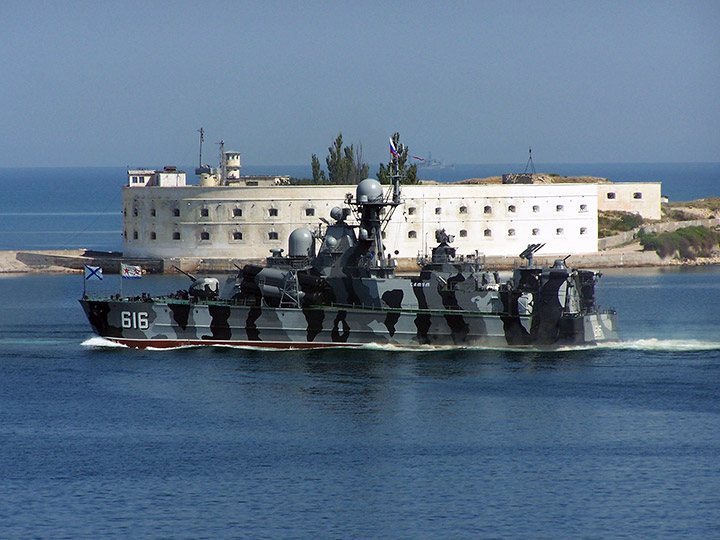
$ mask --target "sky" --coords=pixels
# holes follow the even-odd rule
[[[525,163],[530,146],[537,163],[676,162],[720,162],[720,3],[716,1],[448,1],[444,2],[330,1],[59,1],[5,0],[0,3],[0,129],[0,167],[125,166],[194,165],[198,160],[198,128],[206,130],[203,161],[216,164],[217,142],[224,139],[227,149],[241,151],[244,165],[305,165],[317,153],[322,163],[339,132],[347,145],[362,146],[362,158],[372,166],[388,160],[388,137],[397,131],[413,155],[442,159],[447,163]]]

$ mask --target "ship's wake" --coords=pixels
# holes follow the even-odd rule
[[[95,349],[116,348],[130,348],[126,346],[98,336],[94,336],[87,339],[80,345],[87,348]]]
[[[627,341],[623,341],[598,345],[597,348],[622,350],[652,351],[667,352],[702,351],[720,351],[720,342],[689,339],[662,339],[651,338],[647,339],[638,339]]]
[[[675,352],[720,351],[720,341],[708,341],[688,339],[662,339],[650,338],[611,342],[592,345],[565,346],[547,349],[531,347],[456,346],[452,345],[440,346],[407,346],[388,344],[342,345],[329,348],[331,350],[346,349],[391,352],[403,352],[474,351],[493,351],[527,353],[567,353],[587,351],[622,350],[657,352]],[[216,348],[284,353],[288,351],[311,350],[315,351],[329,349],[326,347],[309,348],[301,347],[280,348],[246,345],[238,345],[224,344],[210,346]],[[130,347],[98,336],[94,336],[82,342],[81,346],[92,349],[129,349]],[[172,351],[207,347],[207,345],[182,345],[175,347],[166,347],[160,348],[146,347],[145,351]]]

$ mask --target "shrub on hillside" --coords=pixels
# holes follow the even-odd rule
[[[701,226],[693,226],[659,234],[653,233],[646,233],[642,228],[638,233],[638,238],[645,251],[655,251],[662,258],[677,254],[678,258],[693,260],[698,256],[707,257],[711,255],[715,247],[720,244],[720,233]]]
[[[642,216],[636,213],[620,211],[603,211],[598,213],[598,219],[599,237],[604,237],[611,236],[620,232],[626,232],[634,229],[638,227],[642,224],[643,220]]]

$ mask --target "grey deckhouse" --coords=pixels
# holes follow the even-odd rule
[[[274,249],[265,266],[247,265],[221,289],[216,278],[195,279],[188,290],[165,296],[143,295],[139,298],[82,298],[81,303],[97,335],[134,347],[171,347],[187,345],[244,345],[279,348],[301,348],[382,344],[404,347],[451,346],[472,347],[518,347],[551,348],[560,346],[593,344],[618,338],[616,312],[597,308],[594,289],[599,274],[593,271],[569,269],[561,258],[548,268],[535,267],[532,254],[543,246],[535,243],[520,255],[528,263],[514,270],[511,279],[501,280],[498,273],[484,269],[479,253],[459,257],[451,245],[453,237],[438,229],[435,236],[438,243],[430,257],[421,258],[419,275],[397,277],[395,261],[383,245],[384,230],[393,212],[401,203],[399,175],[395,175],[392,188],[385,193],[377,179],[364,179],[345,200],[346,207],[334,207],[324,229],[314,233],[306,228],[295,229],[288,239],[288,254]],[[352,213],[355,217],[353,225],[347,222]]]

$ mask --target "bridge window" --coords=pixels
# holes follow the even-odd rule
[[[408,238],[413,239],[417,238],[417,232],[414,230],[410,230],[408,233]]]
[[[276,208],[270,208],[268,211],[268,215],[271,217],[277,217],[278,215],[278,209]]]
[[[209,215],[209,210],[206,208],[202,208],[200,212],[201,217],[208,217]]]
[[[492,213],[492,207],[488,205],[486,206],[484,206],[484,212],[485,214],[489,214]]]
[[[278,240],[279,236],[277,232],[273,231],[272,231],[268,233],[268,236],[269,240]]]
[[[155,217],[156,215],[156,210],[155,208],[151,208],[150,215],[151,213],[151,216]]]
[[[136,240],[138,239],[138,233],[139,232],[135,231],[133,233],[133,239]]]
[[[484,232],[484,236],[487,237],[491,237],[492,235],[492,231],[489,229],[485,229]]]
[[[436,207],[435,210],[435,214],[438,215],[442,213],[442,208],[440,207]]]
[[[203,240],[209,240],[210,238],[210,233],[206,231],[202,231],[200,235],[200,239]]]
[[[181,238],[181,236],[179,232],[174,232],[172,236],[173,240],[180,240]]]
[[[516,212],[516,208],[515,205],[509,205],[508,208],[508,212],[512,213]]]
[[[556,235],[560,236],[564,234],[564,229],[562,228],[557,228],[556,231]]]
[[[409,207],[408,210],[408,214],[410,215],[414,215],[416,212],[416,207]]]
[[[313,208],[306,208],[305,211],[305,215],[309,217],[315,215],[315,209]]]
[[[459,213],[462,214],[467,214],[467,206],[460,206],[459,209]]]
[[[180,212],[179,208],[174,208],[173,211],[173,215],[174,217],[178,217],[180,216]]]
[[[562,204],[558,204],[557,206],[556,204],[556,210],[557,212],[561,212],[564,211],[564,206]]]
[[[534,205],[532,209],[534,213],[538,213],[540,211],[540,207],[538,205]]]
[[[240,208],[233,208],[233,217],[242,217],[242,209]]]
[[[157,237],[155,232],[154,231],[150,233],[150,239],[152,240],[156,240]]]
[[[616,194],[613,192],[608,192],[606,195],[607,199],[614,199],[616,198]]]
[[[532,235],[535,236],[536,236],[540,233],[539,228],[533,228],[532,231]]]
[[[507,232],[508,236],[515,236],[515,229],[511,229],[513,228],[509,229],[508,230]]]
[[[462,238],[467,237],[467,230],[463,229],[462,228],[459,232],[459,236]]]
[[[587,205],[585,204],[581,204],[580,207],[580,212],[587,212]]]
[[[233,240],[241,240],[243,239],[243,235],[242,232],[238,231],[234,231],[232,236],[233,238]]]
[[[585,227],[581,227],[580,230],[580,235],[586,235],[587,233],[587,228]]]
[[[640,192],[634,192],[633,194],[633,198],[636,199],[642,199],[642,193]]]

